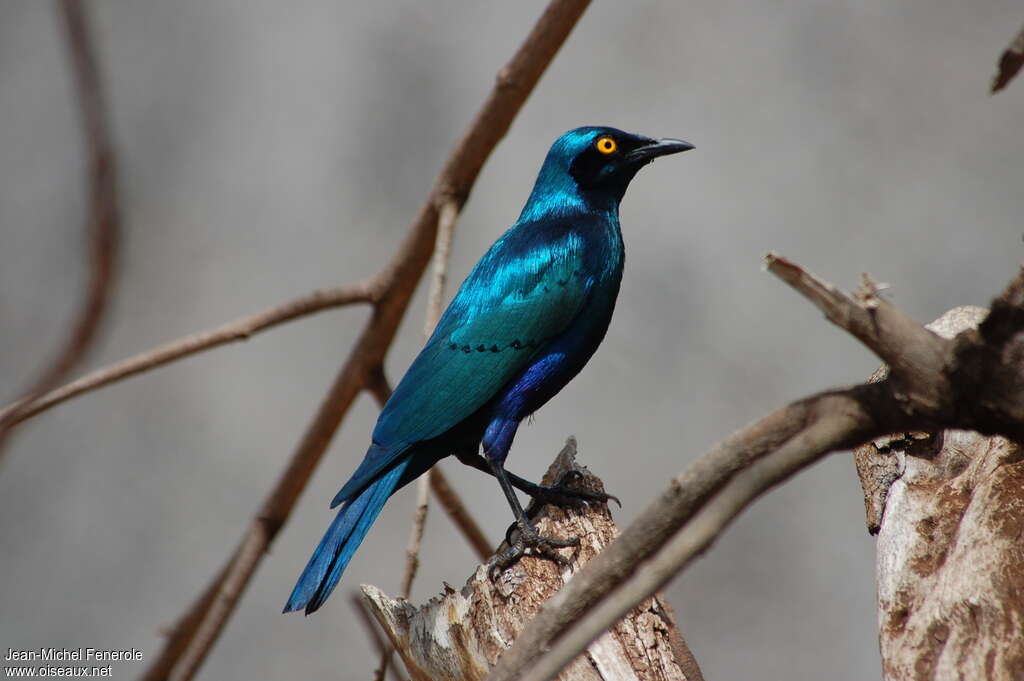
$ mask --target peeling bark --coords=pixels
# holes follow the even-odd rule
[[[485,678],[501,654],[510,646],[546,600],[556,593],[569,578],[619,534],[606,504],[594,504],[572,510],[545,505],[534,518],[541,534],[563,537],[580,536],[581,546],[559,551],[569,561],[563,567],[548,559],[527,555],[491,581],[486,564],[480,566],[460,591],[446,585],[443,593],[418,608],[404,601],[391,599],[374,586],[363,586],[364,596],[371,610],[391,640],[415,681],[478,681]],[[671,610],[659,594],[633,609],[623,620],[599,638],[558,677],[562,681],[702,681],[701,673],[678,630]],[[549,485],[573,468],[584,476],[572,486],[603,492],[602,482],[575,462],[575,442],[571,438],[543,479]]]
[[[869,528],[878,533],[877,564],[879,638],[885,680],[1024,680],[1024,453],[1018,445],[1002,437],[987,437],[972,431],[947,430],[936,433],[903,433],[876,440],[857,449],[857,464],[865,494]],[[956,308],[928,327],[948,339],[965,329],[976,327],[986,314],[981,308]],[[881,380],[884,369],[871,378]]]

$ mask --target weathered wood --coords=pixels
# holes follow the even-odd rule
[[[478,681],[485,678],[500,655],[511,646],[520,631],[539,609],[576,571],[612,541],[618,532],[606,504],[591,504],[578,508],[541,507],[535,522],[542,534],[561,537],[580,536],[581,546],[559,551],[569,561],[564,567],[542,557],[526,556],[491,581],[486,564],[480,566],[460,591],[446,585],[443,593],[419,608],[404,601],[391,599],[374,586],[362,586],[369,607],[393,643],[415,681]],[[646,600],[611,630],[598,639],[557,678],[564,681],[702,681],[701,673],[678,630],[671,610],[660,596]],[[544,478],[544,484],[551,484],[572,469],[583,475],[572,486],[602,492],[602,482],[575,462],[576,443],[571,438]]]
[[[869,530],[878,534],[877,563],[879,636],[884,678],[888,681],[960,679],[1006,681],[1024,679],[1024,454],[1018,445],[1000,437],[987,437],[972,431],[948,430],[937,433],[901,433],[869,443],[857,449],[856,456],[867,505]],[[955,308],[928,327],[946,339],[978,325],[987,312],[979,308]],[[886,374],[882,369],[871,378],[879,380]]]

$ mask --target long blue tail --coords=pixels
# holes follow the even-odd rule
[[[307,615],[317,611],[326,600],[338,582],[346,566],[397,485],[402,474],[408,464],[408,459],[400,463],[366,488],[357,496],[342,505],[297,582],[283,612],[290,612],[304,608]]]

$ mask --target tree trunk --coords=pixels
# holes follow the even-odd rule
[[[857,467],[865,494],[869,531],[878,535],[877,566],[879,639],[885,680],[1024,680],[1024,456],[1019,445],[1000,437],[987,437],[971,431],[949,430],[936,433],[901,433],[866,444],[856,451]],[[948,339],[968,328],[976,327],[987,312],[979,308],[956,308],[927,327]],[[884,367],[872,379],[884,377]]]
[[[593,504],[569,510],[545,505],[534,518],[541,534],[560,537],[579,536],[581,546],[559,551],[569,560],[563,567],[545,558],[526,556],[502,572],[494,582],[488,575],[488,566],[481,565],[460,591],[445,584],[444,593],[418,608],[404,601],[393,600],[374,586],[362,587],[368,606],[389,637],[415,681],[479,681],[484,679],[502,652],[510,647],[523,627],[564,583],[618,534],[606,504]],[[703,681],[697,664],[678,631],[672,610],[660,595],[646,601],[598,639],[558,677],[562,681]],[[571,438],[543,478],[546,485],[563,478],[572,469],[583,475],[572,486],[597,491],[604,491],[600,480],[575,463],[576,442]]]

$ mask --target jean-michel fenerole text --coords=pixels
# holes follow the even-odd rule
[[[136,648],[126,649],[98,649],[89,647],[70,648],[43,647],[36,649],[20,649],[8,648],[5,657],[5,661],[142,661],[142,652]]]

